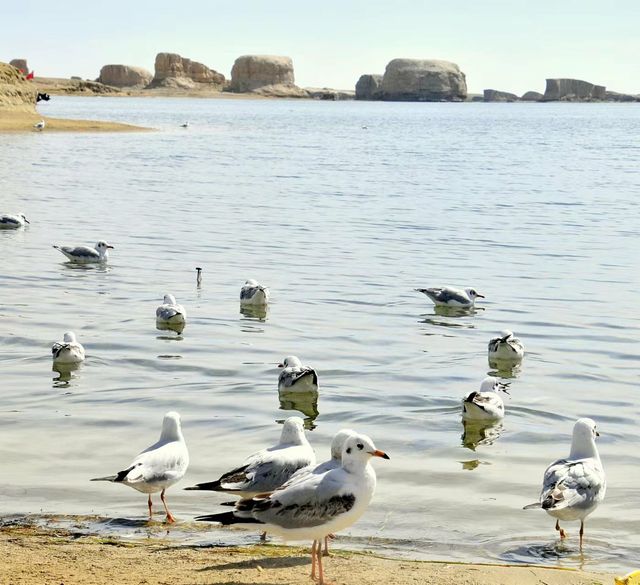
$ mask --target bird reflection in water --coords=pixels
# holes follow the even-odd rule
[[[503,430],[503,426],[501,422],[497,421],[487,421],[463,420],[462,422],[464,429],[461,437],[463,446],[475,452],[477,446],[482,445],[491,445],[499,438]]]
[[[72,363],[66,364],[54,363],[51,370],[56,374],[58,374],[58,377],[53,377],[53,387],[56,388],[65,387],[69,386],[71,380],[76,376],[72,373],[82,367],[83,363]]]
[[[318,407],[318,391],[307,392],[293,391],[279,391],[280,410],[295,410],[300,412],[305,415],[305,428],[311,430],[315,428],[314,422],[319,414]]]
[[[156,321],[156,328],[159,330],[164,331],[168,330],[176,332],[179,335],[174,337],[164,336],[160,336],[159,339],[182,339],[181,335],[185,327],[186,323],[169,323],[160,321]]]
[[[521,361],[489,359],[489,367],[492,368],[488,375],[505,379],[517,378],[520,373],[522,363]]]
[[[267,316],[268,312],[268,305],[240,305],[240,312],[244,318],[252,320],[256,320],[262,322],[266,321]]]

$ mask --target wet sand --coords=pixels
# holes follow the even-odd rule
[[[46,126],[43,132],[55,132],[59,131],[72,132],[119,132],[148,131],[152,129],[122,123],[91,120],[59,119],[40,116],[39,114],[35,113],[16,110],[0,110],[0,133],[7,132],[39,132],[32,127],[43,118],[46,122]]]
[[[11,585],[103,585],[108,582],[123,585],[179,585],[312,584],[310,577],[310,556],[307,548],[264,545],[241,547],[216,547],[182,546],[173,541],[158,539],[148,539],[132,542],[75,533],[71,530],[18,526],[0,527],[0,583]],[[605,574],[528,566],[511,566],[424,562],[386,559],[370,554],[341,551],[334,551],[332,558],[325,559],[325,579],[330,582],[347,585],[405,585],[419,583],[438,585],[592,585],[613,583],[613,576]]]

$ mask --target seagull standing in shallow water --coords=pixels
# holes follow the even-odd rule
[[[513,333],[509,330],[503,330],[498,337],[491,339],[488,345],[488,354],[489,360],[520,361],[524,356],[524,348],[523,344],[519,338],[514,337]]]
[[[108,259],[108,250],[114,247],[103,240],[101,240],[96,243],[95,248],[84,246],[71,247],[54,245],[53,247],[61,252],[71,261],[75,263],[85,264],[92,263],[105,263]]]
[[[44,129],[46,124],[44,119],[42,119],[37,123],[33,125],[34,129],[41,131]]]
[[[8,215],[6,214],[0,215],[0,229],[17,229],[25,225],[30,223],[27,219],[24,213],[18,213],[14,215]]]
[[[504,418],[504,402],[498,391],[507,392],[506,385],[502,383],[495,377],[486,377],[481,384],[480,390],[472,392],[463,400],[463,418],[467,420],[496,421]]]
[[[541,508],[557,519],[555,527],[563,540],[567,535],[560,526],[559,520],[568,521],[580,520],[580,549],[582,550],[585,518],[591,514],[604,499],[606,490],[606,478],[595,441],[599,435],[594,420],[587,418],[582,418],[577,420],[574,426],[571,448],[568,458],[560,459],[554,462],[545,470],[539,502],[527,506],[523,509]]]
[[[165,497],[165,491],[184,477],[189,464],[189,456],[185,441],[181,430],[180,417],[177,412],[168,412],[163,419],[161,435],[158,441],[140,453],[127,468],[115,475],[93,479],[90,481],[107,481],[115,483],[121,483],[148,495],[149,520],[153,515],[151,494],[161,492],[160,496],[164,506],[167,522],[172,523],[176,521],[168,509]]]
[[[285,541],[294,540],[313,540],[311,551],[312,559],[311,579],[317,580],[320,585],[324,585],[324,575],[321,546],[322,539],[355,523],[365,512],[373,496],[376,485],[376,474],[369,462],[372,457],[389,458],[387,454],[377,449],[369,436],[356,434],[346,440],[343,447],[340,466],[320,474],[311,473],[273,492],[238,502],[236,511],[196,517],[199,521],[216,521],[226,525],[240,523],[259,524],[268,532],[282,537]]]
[[[278,364],[278,367],[283,368],[279,376],[278,386],[279,392],[289,392],[293,391],[308,392],[316,392],[318,389],[318,376],[316,371],[312,368],[308,366],[303,366],[301,361],[295,356],[287,356],[282,363]]]
[[[52,354],[54,363],[59,364],[75,364],[84,361],[85,357],[85,352],[84,348],[80,343],[76,341],[76,335],[72,332],[65,332],[62,343],[58,342],[54,343],[52,347]]]
[[[458,289],[450,287],[435,287],[433,288],[417,288],[416,291],[424,294],[433,301],[436,306],[440,306],[464,308],[470,308],[474,307],[476,298],[485,298],[484,295],[480,294],[473,288]]]

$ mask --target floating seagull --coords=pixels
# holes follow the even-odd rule
[[[288,486],[274,492],[238,502],[236,511],[196,517],[199,521],[217,521],[224,525],[240,523],[261,524],[267,532],[280,536],[285,540],[314,540],[311,551],[312,561],[311,579],[316,579],[316,565],[318,570],[318,583],[324,585],[324,573],[322,563],[322,540],[329,535],[349,527],[361,517],[370,503],[376,487],[376,474],[369,462],[372,457],[390,458],[383,451],[377,450],[372,440],[365,435],[356,434],[347,438],[343,448],[340,466],[320,474],[310,473]]]
[[[254,279],[250,279],[245,282],[241,289],[240,296],[241,305],[265,305],[268,303],[270,294],[269,289],[259,284]]]
[[[80,343],[76,341],[76,335],[72,332],[65,332],[62,343],[58,342],[54,343],[52,347],[52,353],[54,364],[76,364],[85,360],[85,352],[84,348]]]
[[[183,128],[187,128],[189,127],[189,123],[187,120],[185,123],[181,124],[181,127]]]
[[[507,392],[507,386],[494,377],[487,377],[481,383],[480,390],[471,392],[463,401],[463,418],[469,420],[474,420],[495,421],[504,418],[504,405],[502,397],[498,393],[498,391]]]
[[[312,368],[308,366],[303,366],[301,361],[295,356],[287,356],[284,360],[278,367],[284,368],[279,375],[278,388],[280,392],[300,391],[301,392],[316,392],[318,389],[318,377],[316,371]]]
[[[160,496],[166,512],[166,522],[175,523],[175,519],[168,509],[165,497],[165,491],[184,477],[189,463],[189,456],[185,441],[181,430],[180,417],[177,412],[168,412],[164,416],[160,438],[157,442],[140,453],[133,461],[129,467],[115,475],[93,479],[90,481],[107,481],[127,485],[143,493],[148,494],[149,520],[153,515],[151,494],[161,492]]]
[[[509,330],[503,330],[498,337],[491,339],[488,345],[488,356],[490,362],[494,360],[511,361],[517,361],[522,360],[524,353],[524,348],[523,344],[519,338],[514,337],[513,333]]]
[[[472,288],[459,289],[448,287],[437,287],[435,288],[419,288],[415,290],[424,294],[433,301],[436,306],[442,306],[464,308],[470,308],[474,307],[476,298],[486,298],[478,293]]]
[[[33,128],[39,131],[40,131],[44,129],[46,124],[44,119],[41,119],[38,123],[34,124]]]
[[[240,466],[225,473],[217,480],[185,488],[187,490],[199,490],[227,492],[245,498],[251,498],[258,494],[272,491],[284,484],[299,469],[315,464],[315,454],[304,433],[303,420],[299,417],[289,417],[284,423],[279,442],[275,445],[257,452],[247,457]]]
[[[567,535],[560,526],[559,521],[569,521],[580,520],[580,549],[582,549],[585,518],[591,514],[604,499],[606,490],[606,478],[594,439],[599,436],[594,420],[587,418],[580,418],[574,425],[571,450],[568,458],[555,461],[545,470],[542,489],[539,502],[527,506],[523,509],[541,508],[557,519],[555,527],[563,540]]]
[[[183,325],[186,321],[186,312],[182,305],[176,303],[175,297],[171,294],[166,294],[162,305],[158,306],[156,310],[156,318],[157,322],[173,325]]]
[[[114,248],[105,241],[101,240],[96,243],[95,248],[84,246],[71,247],[54,245],[53,247],[61,251],[70,261],[83,264],[92,263],[102,263],[108,261],[108,250]]]
[[[25,216],[24,213],[18,213],[15,215],[8,215],[6,214],[0,215],[0,229],[16,229],[22,227],[26,224],[30,223]]]

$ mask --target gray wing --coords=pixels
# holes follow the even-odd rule
[[[317,373],[312,367],[304,366],[298,370],[292,370],[286,369],[282,371],[279,377],[279,383],[283,385],[286,389],[292,387],[303,378],[311,376],[314,385],[317,385],[318,381]]]
[[[588,508],[603,495],[606,488],[604,473],[594,459],[587,459],[572,461],[561,459],[551,464],[545,472],[540,500],[543,509],[560,509],[569,507]]]
[[[308,466],[311,462],[307,459],[298,458],[278,462],[274,461],[262,463],[247,471],[248,479],[244,489],[261,493],[266,492],[270,492],[281,486],[289,480],[296,471]]]
[[[57,342],[53,344],[52,349],[52,355],[54,358],[58,358],[63,350],[68,349],[69,349],[69,344],[61,343]]]
[[[86,246],[81,246],[73,247],[62,246],[60,249],[64,252],[78,258],[99,258],[100,256],[98,252],[94,249]]]
[[[469,299],[466,296],[462,295],[457,291],[453,289],[447,288],[432,288],[427,290],[426,288],[428,296],[438,301],[438,302],[447,303],[451,301],[455,301],[462,304],[466,304],[469,303]]]
[[[156,314],[157,318],[164,320],[168,320],[182,313],[174,307],[169,305],[162,305],[157,308]]]
[[[243,286],[241,289],[240,300],[248,300],[252,298],[262,287],[256,286]]]
[[[493,352],[497,351],[500,344],[500,342],[502,338],[500,337],[495,337],[497,338],[493,338],[489,341],[488,346],[489,351]]]
[[[22,223],[12,216],[3,215],[1,216],[0,217],[0,224],[10,226],[20,226],[21,224]]]

